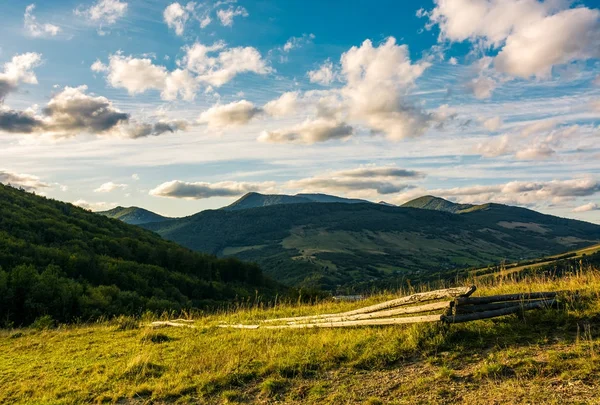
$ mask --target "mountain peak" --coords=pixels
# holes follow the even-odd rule
[[[126,223],[134,225],[138,225],[146,223],[159,222],[169,219],[168,218],[160,215],[148,210],[134,206],[128,207],[118,206],[110,210],[97,212],[95,213],[111,218],[118,219]]]
[[[285,204],[320,203],[345,203],[349,204],[360,203],[369,203],[369,201],[357,199],[352,199],[319,193],[303,193],[294,195],[278,194],[263,194],[256,192],[249,192],[230,205],[223,208],[223,210],[231,211]]]
[[[449,201],[442,198],[430,195],[426,195],[415,199],[408,202],[402,205],[402,207],[413,208],[426,209],[430,210],[443,211],[453,213],[460,213],[471,209],[476,206],[469,204],[460,204]]]

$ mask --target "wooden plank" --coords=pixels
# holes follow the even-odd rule
[[[427,316],[404,317],[398,318],[372,319],[366,320],[359,320],[336,322],[308,323],[298,324],[274,325],[219,325],[219,327],[224,328],[249,329],[294,329],[317,328],[332,328],[343,327],[364,326],[387,325],[437,322],[441,320],[441,315],[429,315]]]
[[[438,290],[427,292],[419,293],[403,297],[377,304],[355,310],[334,314],[327,314],[303,316],[296,317],[278,318],[263,320],[260,322],[281,322],[311,320],[341,317],[374,312],[411,304],[427,301],[437,300],[445,298],[466,297],[470,296],[476,289],[475,285],[470,287],[461,287]]]
[[[511,307],[489,311],[466,314],[451,316],[442,315],[441,320],[446,323],[459,323],[492,318],[511,314],[534,309],[549,307],[553,305],[557,301],[553,299],[549,301],[545,300],[513,305]]]
[[[326,322],[334,322],[383,318],[397,315],[410,314],[435,311],[438,310],[450,308],[450,301],[446,301],[444,302],[439,302],[417,306],[394,309],[370,313],[345,316],[341,316],[328,318],[321,318],[313,320],[304,321],[317,323]],[[287,324],[297,324],[304,323],[303,321],[291,321]]]
[[[566,291],[559,291],[557,292],[539,292],[523,293],[500,295],[481,297],[459,297],[455,299],[456,305],[482,304],[486,304],[495,302],[512,301],[520,301],[535,299],[552,298]]]
[[[509,308],[518,305],[514,300],[509,302],[503,302],[487,304],[467,305],[460,305],[454,307],[454,314],[465,314],[469,313],[484,312],[498,309]],[[522,303],[531,303],[544,302],[549,304],[554,300],[544,299],[540,299],[542,300],[524,301]]]

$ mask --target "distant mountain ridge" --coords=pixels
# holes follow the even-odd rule
[[[165,217],[145,209],[137,207],[125,207],[119,206],[109,210],[96,212],[96,213],[107,217],[121,220],[123,222],[133,225],[138,225],[146,223],[160,222],[171,218]]]
[[[370,203],[369,201],[357,199],[352,199],[323,194],[299,194],[295,195],[275,194],[263,194],[255,192],[250,192],[245,195],[230,205],[223,208],[221,210],[229,211],[263,207],[276,205],[291,204],[318,203],[345,203],[349,204],[364,203]]]
[[[310,202],[263,205],[248,204],[249,209],[225,209],[204,211],[189,217],[141,225],[177,243],[195,250],[258,263],[268,275],[288,285],[317,287],[331,290],[363,283],[384,282],[389,285],[399,280],[434,280],[457,269],[497,263],[503,260],[515,261],[565,252],[572,249],[587,246],[600,241],[600,225],[547,215],[524,208],[492,203],[479,205],[457,204],[432,196],[425,196],[399,207],[373,203],[320,203]],[[260,194],[254,194],[260,203],[273,203]],[[293,202],[307,197],[294,195]],[[276,201],[291,201],[278,195]]]

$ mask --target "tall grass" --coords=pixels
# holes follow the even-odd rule
[[[337,375],[386,372],[420,364],[423,370],[432,369],[431,375],[408,381],[402,392],[408,395],[426,395],[426,385],[438,380],[451,384],[468,370],[468,377],[482,382],[529,376],[551,375],[567,379],[589,379],[600,375],[598,367],[598,317],[600,313],[600,271],[589,268],[559,278],[541,274],[518,280],[505,279],[479,283],[476,295],[555,290],[579,290],[578,297],[564,296],[559,310],[545,310],[459,325],[418,324],[401,326],[306,330],[236,330],[215,328],[220,323],[254,322],[261,319],[346,311],[417,291],[388,292],[372,296],[361,302],[338,302],[323,300],[310,304],[280,301],[270,304],[258,301],[220,310],[216,313],[194,312],[183,314],[146,315],[138,319],[121,318],[99,323],[62,326],[55,330],[24,329],[0,332],[0,402],[61,403],[131,400],[140,401],[218,402],[274,399],[318,403],[325,397],[350,399],[350,393],[358,387],[333,389],[326,383]],[[146,326],[151,320],[181,317],[195,320],[196,329],[176,328],[153,331]],[[543,364],[523,362],[539,347],[551,347],[558,352]]]

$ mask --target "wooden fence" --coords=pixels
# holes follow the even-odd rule
[[[540,308],[549,308],[555,306],[558,301],[558,296],[565,292],[538,292],[480,297],[470,297],[477,288],[473,286],[446,289],[414,294],[377,304],[341,313],[313,315],[262,320],[255,324],[236,324],[218,325],[223,328],[258,329],[289,329],[312,328],[329,328],[376,325],[386,325],[437,322],[450,323],[457,323],[497,317]]]

